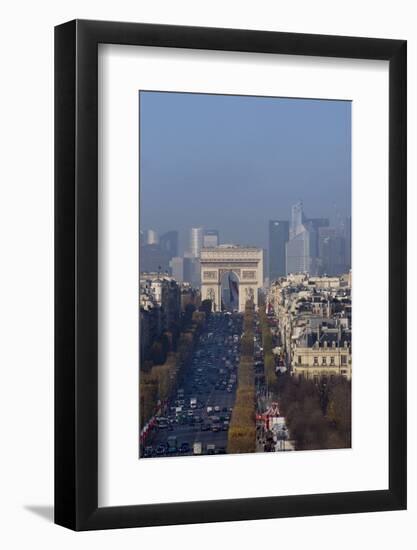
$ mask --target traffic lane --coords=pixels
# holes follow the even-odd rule
[[[218,432],[213,432],[212,430],[202,431],[199,423],[194,425],[186,424],[173,424],[171,429],[166,428],[155,431],[149,439],[148,444],[154,446],[161,444],[166,444],[168,437],[172,436],[176,436],[180,445],[183,441],[191,444],[197,441],[212,443],[221,442],[225,447],[227,444],[227,430],[222,429]],[[233,392],[229,394],[227,391],[215,390],[209,395],[210,401],[206,400],[204,409],[193,409],[194,416],[198,416],[203,419],[203,424],[211,426],[213,417],[217,417],[220,419],[215,423],[223,428],[223,422],[220,417],[230,413],[229,409],[233,407],[235,396]],[[220,406],[220,412],[215,412],[211,415],[207,415],[207,406]],[[221,409],[227,408],[227,413]]]
[[[227,342],[227,337],[236,333],[241,334],[241,325],[233,323],[232,327],[228,327],[224,317],[211,324],[209,328],[221,342],[207,344],[207,339],[203,337],[200,345],[195,349],[187,378],[183,384],[185,402],[192,397],[196,397],[204,407],[193,410],[194,415],[203,417],[204,424],[211,424],[211,419],[207,412],[207,406],[219,407],[221,411],[213,413],[215,417],[226,413],[222,409],[227,407],[227,414],[230,414],[229,409],[234,405],[236,388],[234,384],[232,392],[215,389],[215,383],[225,377],[217,370],[219,367],[224,368],[223,356],[228,356],[228,351],[231,347],[236,348],[236,344]],[[218,432],[208,431],[201,431],[200,426],[180,425],[174,424],[171,430],[161,429],[153,433],[149,439],[148,444],[155,447],[161,444],[166,444],[168,437],[173,435],[177,436],[179,446],[183,441],[191,444],[196,441],[227,445],[227,430],[222,430]],[[213,384],[207,384],[196,391],[194,378],[202,375],[214,379]],[[200,361],[196,356],[199,350],[205,351],[207,356]],[[202,372],[198,373],[203,363],[205,365]],[[173,407],[175,399],[168,405]],[[223,427],[223,422],[218,423]]]
[[[220,418],[214,423],[223,426],[224,420],[220,420],[221,417],[227,414],[231,415],[230,409],[233,408],[235,397],[233,393],[229,393],[225,391],[215,390],[210,396],[210,400],[207,400],[203,408],[191,409],[193,413],[193,417],[199,417],[203,420],[203,424],[212,426],[214,417]],[[171,429],[165,428],[159,429],[153,433],[150,442],[164,442],[171,435],[190,433],[199,433],[204,434],[217,432],[206,431],[202,431],[199,423],[191,425],[189,424],[180,424],[174,423]],[[213,407],[213,414],[209,415],[207,412],[207,406]],[[214,411],[215,406],[219,407],[220,411]],[[223,409],[227,409],[227,411],[223,411]]]
[[[192,450],[194,442],[199,442],[203,444],[203,454],[207,454],[207,444],[214,444],[216,449],[223,448],[225,451],[227,447],[227,431],[222,430],[217,432],[207,431],[201,431],[200,429],[189,426],[179,426],[172,430],[163,429],[156,432],[151,444],[155,448],[162,444],[166,446],[168,437],[176,436],[177,440],[177,446],[179,447],[184,443],[188,443],[190,448],[190,453],[184,453],[187,454],[192,454]]]

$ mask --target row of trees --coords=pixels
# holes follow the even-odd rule
[[[146,363],[140,373],[140,424],[142,428],[155,413],[159,404],[167,400],[176,387],[178,378],[181,376],[182,369],[188,365],[191,357],[194,346],[206,320],[206,313],[199,311],[193,311],[191,322],[179,336],[176,343],[176,350],[170,349],[166,352],[165,361],[161,364]]]
[[[244,333],[241,340],[240,361],[238,369],[238,375],[236,397],[231,418],[228,434],[228,453],[251,453],[256,451],[256,429],[255,406],[255,387],[253,365],[254,343],[254,306],[253,302],[247,302],[245,309],[243,327]]]
[[[282,375],[278,377],[279,391],[279,400],[281,412],[285,415],[288,428],[297,450],[325,449],[334,448],[345,448],[351,446],[351,383],[342,377],[335,377],[333,380],[316,384],[310,380],[298,379],[289,375]],[[326,394],[326,399],[323,399],[323,394]]]
[[[277,393],[278,389],[277,384],[277,379],[275,371],[275,359],[272,351],[273,345],[272,336],[265,311],[260,309],[259,312],[260,327],[262,336],[262,344],[264,352],[264,366],[265,378],[268,390],[271,393]]]

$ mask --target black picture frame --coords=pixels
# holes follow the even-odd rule
[[[406,509],[406,41],[214,28],[205,28],[97,21],[75,20],[55,27],[55,523],[76,530],[86,530],[257,519]],[[312,56],[382,60],[389,61],[389,341],[396,344],[389,347],[389,487],[385,490],[238,499],[113,507],[98,507],[98,313],[98,45],[105,43]]]

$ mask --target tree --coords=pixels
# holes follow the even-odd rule
[[[254,347],[253,332],[245,332],[241,340],[241,354],[245,356],[252,357],[253,359]]]
[[[338,378],[335,384],[330,387],[329,394],[329,400],[327,412],[327,417],[337,432],[340,439],[344,442],[344,446],[351,447],[351,383],[343,378]]]
[[[144,426],[155,413],[156,411],[158,397],[157,394],[157,379],[150,373],[141,373],[140,388],[140,418],[141,428],[145,427]]]

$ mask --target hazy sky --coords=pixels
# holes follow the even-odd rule
[[[298,200],[303,200],[305,214],[309,217],[334,217],[337,211],[343,216],[350,215],[351,199],[351,103],[343,101],[251,97],[153,92],[140,92],[140,157],[141,229],[155,229],[160,233],[173,229],[180,231],[181,248],[186,247],[189,227],[196,226],[219,229],[221,241],[268,247],[268,220],[273,219],[290,219],[290,206]]]

